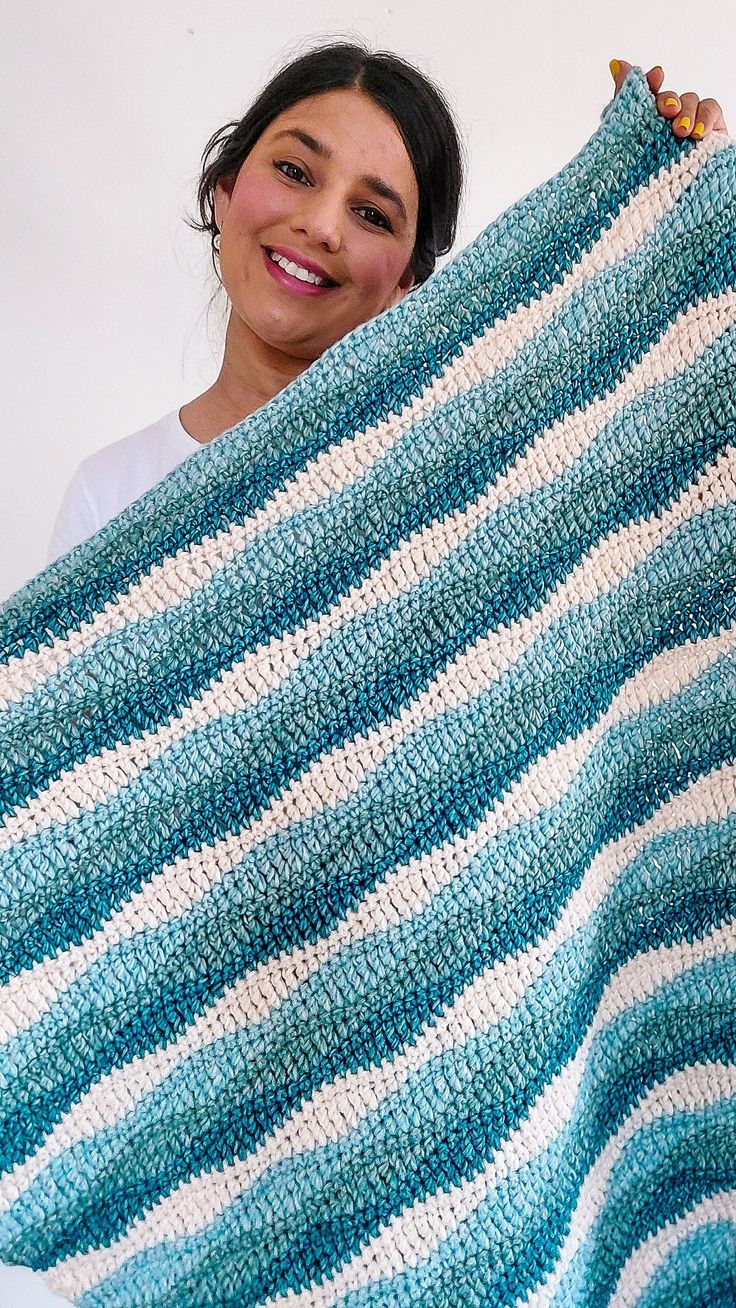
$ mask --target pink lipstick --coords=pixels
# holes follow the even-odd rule
[[[262,253],[266,268],[274,280],[284,287],[295,293],[310,296],[321,296],[336,288],[336,285],[318,285],[301,279],[293,275],[272,260],[267,249],[263,246]]]

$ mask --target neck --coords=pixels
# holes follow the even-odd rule
[[[180,410],[182,422],[189,434],[202,443],[208,442],[246,417],[271,399],[308,367],[312,360],[287,355],[264,342],[230,309],[223,360],[218,377],[211,387]]]

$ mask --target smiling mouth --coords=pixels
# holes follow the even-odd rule
[[[280,255],[276,255],[272,248],[263,246],[266,259],[270,267],[278,271],[293,284],[300,288],[308,288],[314,291],[325,291],[336,287],[340,284],[328,277],[321,277],[317,279],[315,274]]]

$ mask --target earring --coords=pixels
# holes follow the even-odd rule
[[[219,256],[220,252],[220,238],[221,234],[218,228],[212,242],[215,253]]]

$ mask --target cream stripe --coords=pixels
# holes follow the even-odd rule
[[[720,1221],[728,1221],[733,1224],[736,1236],[736,1190],[728,1189],[707,1197],[682,1217],[657,1232],[637,1248],[625,1264],[618,1284],[610,1301],[610,1308],[635,1308],[644,1292],[667,1257],[685,1238],[701,1228]]]
[[[419,419],[451,397],[501,368],[554,314],[574,290],[606,268],[622,260],[640,244],[692,183],[707,160],[727,143],[713,134],[638,191],[589,251],[555,288],[492,326],[468,346],[427,389],[387,421],[351,437],[321,454],[267,505],[243,524],[209,537],[159,564],[130,588],[128,594],[108,603],[100,613],[64,638],[10,661],[0,673],[0,707],[17,700],[96,640],[137,619],[159,613],[202,587],[235,553],[267,527],[355,482]]]
[[[107,800],[177,741],[219,716],[244,711],[281,682],[339,626],[415,587],[499,506],[550,481],[578,459],[612,417],[651,386],[685,371],[720,334],[736,323],[736,292],[730,291],[714,300],[702,301],[677,320],[653,349],[609,395],[553,425],[515,465],[463,513],[451,514],[408,539],[353,591],[318,619],[265,645],[212,680],[206,690],[155,730],[81,761],[5,818],[0,827],[0,850],[50,824],[69,820]],[[609,589],[629,567],[625,546],[648,551],[647,536],[660,534],[689,514],[689,504],[698,500],[698,488],[708,487],[714,475],[712,468],[681,495],[677,504],[647,524],[638,523],[608,537],[588,555],[591,568],[600,560],[603,583],[590,591],[591,596]],[[576,587],[587,566],[585,559],[557,594],[579,602]],[[716,465],[736,496],[736,467],[730,454]],[[459,656],[445,674],[445,679],[484,648],[481,640],[475,648]],[[539,614],[516,624],[532,641],[539,631]],[[558,615],[554,599],[541,610],[549,622]],[[394,721],[379,731],[390,744],[397,728]],[[426,701],[444,681],[441,674],[417,704]],[[345,753],[354,755],[361,737]],[[500,635],[492,634],[487,642],[499,641]]]
[[[406,1078],[405,1062],[414,1054],[412,1072],[444,1049],[463,1043],[468,1037],[489,1029],[513,1008],[539,970],[522,954],[515,978],[501,978],[498,965],[473,984],[443,1017],[435,1035],[430,1027],[422,1039],[432,1047],[428,1055],[418,1045],[400,1055],[388,1089],[374,1085],[393,1071],[393,1065],[382,1064],[370,1079],[364,1075],[363,1112],[356,1110],[355,1084],[346,1088],[337,1082],[324,1094],[313,1124],[305,1123],[301,1141],[290,1138],[303,1109],[285,1124],[251,1157],[183,1183],[128,1229],[111,1247],[71,1257],[56,1268],[60,1293],[87,1291],[121,1266],[128,1257],[158,1243],[202,1231],[279,1158],[305,1152],[345,1136],[362,1116]],[[477,1177],[448,1194],[434,1195],[396,1216],[325,1288],[289,1299],[292,1308],[327,1307],[345,1293],[382,1276],[397,1273],[396,1253],[404,1260],[426,1258],[485,1196],[489,1187],[555,1139],[569,1117],[583,1067],[574,1059],[546,1100],[546,1114],[557,1098],[560,1104],[551,1117],[534,1110],[500,1148],[486,1170],[491,1178],[479,1183]],[[728,924],[704,938],[637,956],[610,980],[582,1047],[584,1060],[594,1036],[610,1021],[610,1013],[621,1013],[656,992],[663,984],[707,958],[736,948],[736,924]],[[692,1095],[691,1083],[686,1078],[683,1095]],[[280,1142],[285,1136],[289,1146],[286,1150]]]
[[[375,768],[407,736],[429,718],[470,700],[503,674],[550,624],[577,602],[588,602],[613,586],[692,513],[726,501],[727,486],[736,494],[736,452],[734,448],[709,467],[668,512],[614,533],[585,558],[541,610],[487,636],[461,655],[417,700],[403,709],[399,718],[364,737],[359,736],[312,765],[247,829],[185,856],[155,875],[119,909],[92,937],[16,976],[6,986],[0,1006],[0,1042],[32,1024],[66,987],[119,939],[131,937],[138,931],[182,915],[253,848],[289,823],[342,801],[360,785],[370,768]],[[735,632],[727,631],[715,637],[663,653],[624,686],[595,727],[595,735],[582,737],[592,743],[623,715],[642,710],[657,699],[659,686],[669,685],[673,690],[733,648]],[[542,795],[535,803],[544,805],[550,792],[549,763],[541,759],[520,782],[524,793]]]

